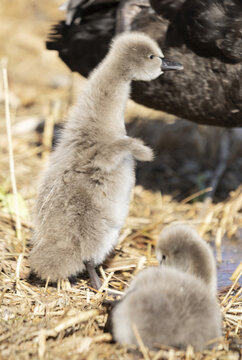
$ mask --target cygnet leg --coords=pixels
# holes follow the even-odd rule
[[[76,285],[77,283],[77,276],[75,275],[71,275],[73,276],[68,277],[68,279],[71,285]]]
[[[92,287],[97,290],[101,287],[102,283],[100,279],[97,274],[95,267],[95,266],[92,260],[84,262],[85,266],[90,278],[91,284]]]

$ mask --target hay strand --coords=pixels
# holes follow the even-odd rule
[[[22,239],[21,224],[19,208],[18,199],[18,195],[16,182],[15,171],[14,161],[13,148],[12,140],[11,123],[10,113],[9,98],[8,82],[7,69],[7,59],[2,59],[2,64],[3,86],[4,90],[5,108],[5,118],[7,133],[8,144],[9,160],[9,165],[11,181],[13,196],[14,194],[14,199],[16,219],[16,235],[19,241],[23,240]]]

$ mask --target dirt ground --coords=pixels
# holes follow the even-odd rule
[[[51,25],[65,16],[58,8],[62,1],[32,0],[0,0],[0,63],[7,63],[13,149],[21,224],[21,231],[16,232],[16,218],[9,166],[8,140],[6,133],[2,68],[0,74],[0,256],[0,359],[155,359],[226,359],[237,360],[241,354],[242,307],[240,278],[242,269],[238,259],[242,258],[241,247],[242,169],[242,133],[240,129],[230,131],[202,126],[136,105],[130,101],[126,115],[128,132],[132,135],[141,137],[156,150],[156,158],[153,163],[145,166],[137,164],[137,185],[134,190],[129,215],[114,253],[99,270],[104,284],[102,293],[96,293],[90,286],[89,280],[84,274],[72,288],[58,291],[55,286],[49,286],[46,290],[44,282],[28,279],[29,268],[28,264],[29,242],[32,231],[31,215],[37,192],[39,176],[48,159],[51,139],[48,133],[48,124],[63,122],[81,87],[86,83],[79,75],[71,73],[54,52],[45,50],[45,42]],[[218,298],[223,316],[223,337],[213,349],[196,354],[190,346],[185,352],[163,346],[157,352],[111,344],[111,335],[103,331],[107,316],[107,308],[102,304],[108,289],[121,296],[134,275],[144,267],[158,265],[155,256],[155,244],[160,231],[167,225],[174,222],[190,224],[196,227],[202,237],[213,246],[218,263],[218,272],[225,262],[230,265],[222,275],[227,279],[220,282]],[[225,138],[230,144],[226,168],[220,180],[212,202],[205,199],[207,188],[216,175],[216,168],[221,158],[221,148]],[[34,129],[42,120],[46,121],[44,136]],[[227,248],[232,242],[233,247],[228,260]]]

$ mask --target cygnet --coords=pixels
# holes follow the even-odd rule
[[[32,249],[30,255],[30,264],[32,269],[40,278],[52,281],[71,277],[87,268],[91,279],[91,285],[95,288],[99,288],[101,284],[94,267],[101,264],[114,247],[117,242],[120,230],[127,215],[130,199],[130,193],[135,181],[134,170],[134,159],[142,161],[151,161],[153,156],[150,148],[144,145],[141,140],[126,136],[124,120],[124,113],[130,90],[130,85],[132,80],[150,81],[162,74],[162,68],[166,70],[180,68],[178,64],[166,62],[160,49],[156,42],[144,34],[140,33],[130,33],[121,35],[114,40],[108,54],[90,76],[77,104],[71,112],[56,149],[50,158],[49,164],[42,180],[36,206],[35,217],[35,230],[32,241]]]
[[[138,344],[134,329],[134,324],[145,346],[154,349],[159,347],[159,345],[166,345],[184,349],[189,345],[193,346],[195,350],[201,350],[208,346],[208,342],[221,336],[221,313],[215,297],[209,292],[207,287],[203,281],[190,274],[182,272],[175,268],[162,267],[158,268],[148,268],[139,273],[134,279],[126,295],[112,310],[109,321],[114,340],[122,344]]]
[[[109,322],[114,340],[122,344],[138,344],[133,328],[134,324],[145,345],[153,349],[162,344],[184,349],[190,344],[197,350],[201,350],[208,345],[208,342],[221,336],[221,314],[216,298],[216,278],[215,261],[209,247],[198,235],[195,231],[187,226],[176,225],[168,228],[162,232],[157,245],[157,257],[163,265],[158,268],[149,268],[139,273],[132,282],[124,298],[115,306],[110,315]]]
[[[171,225],[164,229],[161,233],[157,243],[156,252],[157,258],[162,265],[175,267],[181,271],[190,273],[204,281],[209,288],[209,292],[215,296],[217,291],[217,284],[216,265],[211,247],[199,236],[195,229],[186,225]]]

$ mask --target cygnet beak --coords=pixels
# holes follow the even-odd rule
[[[182,70],[183,68],[183,66],[179,63],[165,59],[165,58],[160,59],[162,60],[161,70],[163,71],[178,70]]]

